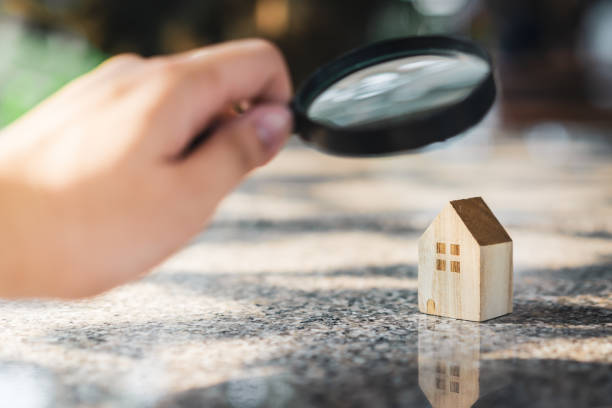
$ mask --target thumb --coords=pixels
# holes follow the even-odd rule
[[[285,143],[292,128],[292,115],[288,108],[281,104],[270,103],[258,105],[243,115],[225,123],[215,131],[208,140],[181,163],[182,182],[192,184],[189,189],[198,193],[202,200],[220,200],[228,193],[243,179],[246,174],[255,168],[265,164],[272,159]]]

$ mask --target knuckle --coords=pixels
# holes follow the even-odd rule
[[[288,101],[290,99],[292,92],[292,88],[290,76],[286,61],[282,52],[276,44],[265,39],[256,38],[245,40],[249,46],[253,48],[256,53],[264,55],[266,59],[270,62],[273,69],[277,75],[276,79],[282,88],[283,99]]]
[[[130,93],[133,89],[133,83],[124,79],[118,79],[113,81],[109,85],[108,90],[108,94],[111,100],[115,101],[121,99]]]
[[[160,57],[151,59],[147,62],[148,66],[151,71],[155,76],[160,77],[164,79],[176,79],[181,71],[181,65],[174,60],[167,58]]]
[[[134,70],[131,68],[143,58],[135,54],[121,54],[111,58],[106,61],[92,74],[99,82],[103,80],[101,88],[103,92],[104,97],[108,97],[112,100],[120,99],[128,94],[133,90],[134,82],[132,78]]]
[[[153,110],[164,104],[164,101],[172,95],[180,85],[181,81],[179,71],[179,67],[171,61],[160,59],[147,60],[147,66],[140,74],[138,78],[135,82],[142,85],[148,95],[148,107]]]
[[[263,52],[276,53],[280,52],[277,46],[272,42],[266,39],[260,38],[249,38],[251,39],[244,40],[245,44],[246,44]]]
[[[123,53],[112,57],[105,61],[104,66],[107,67],[114,67],[127,64],[131,64],[140,62],[143,58],[137,54],[133,53]]]
[[[257,52],[262,53],[279,62],[284,64],[284,58],[282,53],[280,49],[277,45],[270,41],[266,39],[258,38],[252,38],[254,39],[245,40],[249,46],[253,47]]]
[[[149,70],[148,75],[143,75],[143,80],[150,82],[149,80],[152,76],[155,81],[152,81],[158,97],[167,97],[176,91],[176,89],[187,83],[186,79],[189,74],[185,69],[185,67],[175,60],[169,59],[159,58],[150,61]]]
[[[190,68],[187,75],[192,76],[196,76],[202,80],[204,80],[207,84],[214,85],[218,84],[222,81],[223,77],[222,68],[223,70],[222,64],[217,64],[212,61],[198,66],[196,70]]]

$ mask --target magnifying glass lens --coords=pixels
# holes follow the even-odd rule
[[[453,52],[446,55],[420,55],[401,58],[369,67],[353,73],[334,84],[315,99],[308,109],[308,115],[311,119],[337,126],[344,127],[393,121],[394,117],[405,120],[414,115],[422,115],[462,100],[489,74],[490,68],[486,61],[476,56],[458,52]]]

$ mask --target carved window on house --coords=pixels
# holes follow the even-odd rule
[[[450,391],[454,393],[459,393],[460,391],[460,387],[459,382],[450,381]]]
[[[442,242],[436,242],[436,252],[437,256],[436,261],[436,270],[441,271],[446,271],[446,264],[448,259],[450,266],[450,272],[459,273],[461,272],[460,261],[457,257],[461,256],[460,255],[460,244],[450,244],[450,254],[447,256],[446,249],[447,244]]]
[[[452,365],[450,368],[450,375],[455,377],[459,377],[460,375],[460,366],[456,365]]]

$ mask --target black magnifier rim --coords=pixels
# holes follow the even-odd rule
[[[423,36],[391,39],[371,44],[352,51],[325,65],[313,73],[299,89],[291,104],[295,117],[295,130],[305,142],[324,152],[342,156],[373,156],[391,154],[416,149],[435,142],[440,142],[463,132],[481,121],[493,104],[496,96],[496,89],[491,58],[485,50],[471,41],[455,37],[441,36]],[[438,109],[421,117],[411,117],[404,120],[400,118],[387,123],[369,124],[346,127],[341,127],[315,121],[309,118],[307,113],[311,103],[323,92],[336,82],[355,72],[374,65],[396,59],[414,55],[447,55],[455,50],[480,57],[489,64],[489,72],[467,97],[458,102]]]

